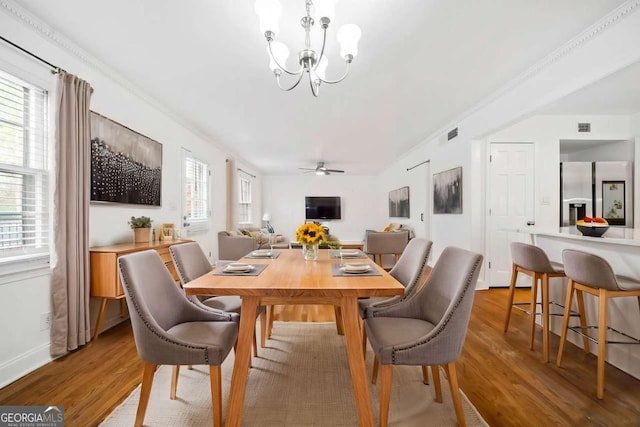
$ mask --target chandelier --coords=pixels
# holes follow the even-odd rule
[[[349,66],[358,52],[357,46],[361,36],[361,30],[357,25],[347,24],[340,27],[336,36],[340,46],[340,54],[346,64],[346,69],[343,75],[337,80],[326,80],[325,73],[328,63],[325,51],[327,28],[335,16],[335,4],[337,0],[305,0],[306,15],[301,18],[300,22],[305,32],[304,48],[298,52],[299,69],[295,71],[288,70],[285,65],[290,52],[284,43],[274,40],[279,30],[279,19],[282,13],[282,8],[278,0],[256,0],[255,10],[260,19],[260,28],[267,40],[267,50],[270,60],[269,66],[275,76],[278,86],[285,91],[289,91],[298,86],[306,72],[308,76],[311,90],[314,96],[318,96],[321,83],[332,84],[340,82],[346,78],[349,72]],[[322,45],[319,52],[311,48],[311,41],[310,32],[315,22],[311,14],[312,6],[316,16],[320,18],[320,26],[323,32]],[[283,87],[281,83],[281,77],[283,73],[298,77],[290,87]]]

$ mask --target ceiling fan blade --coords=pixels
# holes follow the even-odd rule
[[[340,173],[344,173],[346,171],[342,170],[328,169],[326,169],[326,172]]]
[[[310,171],[314,171],[317,169],[313,168],[298,168],[299,170]]]

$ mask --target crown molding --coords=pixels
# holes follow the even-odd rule
[[[225,154],[234,157],[242,159],[237,153],[227,147],[215,142],[214,138],[194,123],[173,110],[168,108],[161,102],[137,86],[111,67],[87,52],[52,27],[12,0],[0,0],[0,8],[4,9],[9,15],[21,22],[34,32],[77,58],[119,85],[143,101],[170,118],[188,131],[199,137]]]
[[[565,57],[599,35],[606,29],[618,23],[637,9],[640,9],[640,0],[628,0],[579,34],[537,62],[532,66],[497,90],[444,126],[433,132],[428,136],[421,140],[420,144],[408,152],[410,153],[419,148],[423,142],[429,143],[442,137],[446,138],[447,132],[453,128],[458,126],[463,120],[475,113],[539,73],[559,60]]]

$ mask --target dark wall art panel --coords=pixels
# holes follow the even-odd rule
[[[161,144],[97,113],[91,111],[91,201],[111,202],[157,206],[161,206],[162,148]]]
[[[462,166],[434,174],[433,179],[434,190],[433,192],[434,200],[433,204],[434,214],[462,214]]]
[[[410,218],[410,212],[409,187],[407,186],[389,192],[389,217],[397,217]]]

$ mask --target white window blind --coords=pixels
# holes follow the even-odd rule
[[[238,219],[240,224],[251,224],[252,219],[251,216],[251,181],[243,177],[239,177],[239,217]]]
[[[49,253],[49,202],[48,137],[47,91],[0,71],[0,262]]]
[[[185,159],[185,205],[184,209],[185,215],[185,227],[191,231],[208,229],[209,207],[208,188],[209,172],[209,168],[207,164],[187,155]]]

